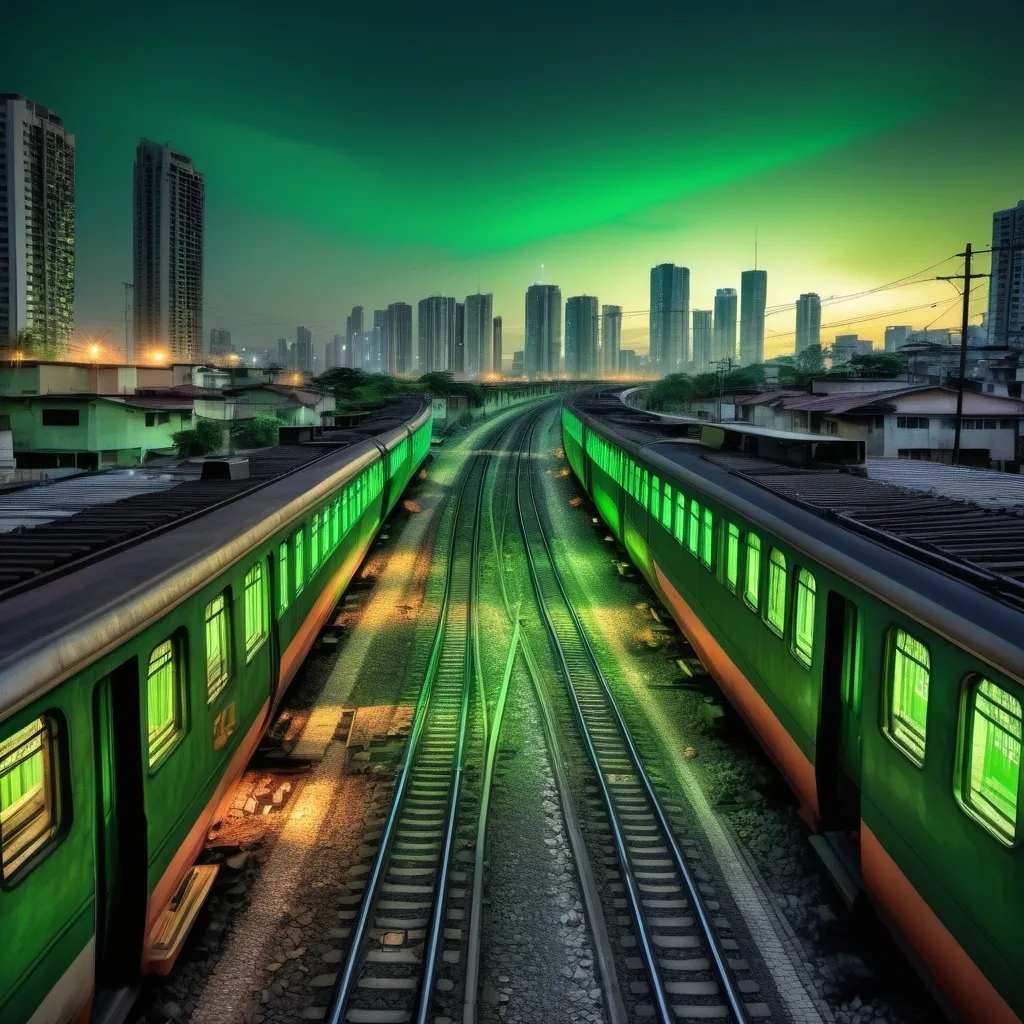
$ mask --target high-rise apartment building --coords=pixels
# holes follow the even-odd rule
[[[345,346],[344,359],[337,362],[337,366],[354,367],[360,365],[359,359],[360,353],[359,336],[363,333],[364,311],[362,306],[354,306],[351,313],[346,319]]]
[[[598,299],[594,296],[583,295],[568,298],[566,302],[565,317],[565,368],[569,376],[584,379],[596,377],[598,370],[599,336]]]
[[[906,344],[912,331],[912,327],[908,325],[895,325],[885,327],[884,342],[884,352],[889,353],[896,352],[902,345]]]
[[[277,345],[277,350],[276,363],[282,368],[287,369],[292,368],[291,346],[287,338],[279,338]]]
[[[437,294],[421,300],[418,305],[418,355],[419,369],[421,373],[445,371],[449,369],[449,359],[453,351],[456,326],[457,304],[454,298]]]
[[[613,375],[619,373],[619,354],[621,346],[622,306],[618,305],[603,305],[601,321],[601,343],[600,370]]]
[[[44,107],[18,94],[0,94],[0,346],[14,342],[20,330],[32,331],[40,345],[38,354],[51,357],[62,355],[74,329],[75,137],[65,131],[61,117]]]
[[[764,343],[767,276],[766,270],[754,270],[742,271],[741,279],[740,364],[745,366],[764,362]]]
[[[209,354],[211,357],[220,356],[224,356],[234,353],[234,348],[232,343],[230,330],[224,329],[211,328],[209,335]]]
[[[476,293],[465,297],[465,370],[467,378],[476,378],[485,376],[494,370],[492,341],[493,333],[493,294]],[[497,368],[500,373],[500,364]]]
[[[714,329],[712,351],[712,361],[736,360],[737,304],[737,291],[733,288],[721,288],[716,290],[714,302]]]
[[[988,312],[986,320],[990,345],[1020,349],[1024,347],[1024,200],[1020,200],[1014,208],[995,212],[993,216],[991,273],[990,274]]]
[[[526,294],[525,313],[526,333],[524,355],[524,372],[528,377],[557,375],[561,367],[562,319],[561,291],[557,285],[535,283],[529,287]]]
[[[802,293],[797,301],[796,306],[796,329],[795,352],[799,353],[812,346],[820,346],[821,342],[820,334],[821,320],[821,303],[819,295],[815,293]]]
[[[301,325],[297,327],[296,341],[293,347],[293,368],[300,372],[310,374],[314,373],[313,334],[309,329]]]
[[[712,310],[692,310],[692,361],[694,372],[699,373],[708,373],[711,367],[712,350]]]
[[[525,351],[522,350],[513,352],[511,368],[511,377],[519,379],[525,376]]]
[[[620,349],[620,369],[623,374],[627,376],[632,376],[636,374],[637,370],[637,364],[636,351],[631,349]]]
[[[662,264],[652,269],[650,279],[650,362],[660,376],[682,371],[689,357],[689,338],[690,270],[685,267],[678,267],[672,264]]]
[[[402,302],[390,303],[385,312],[382,345],[386,351],[389,368],[387,372],[401,374],[410,374],[414,372],[413,351],[412,305]]]
[[[466,359],[465,342],[465,329],[466,325],[465,310],[465,303],[455,303],[455,325],[449,348],[448,365],[450,372],[461,378],[465,378],[465,363]]]
[[[503,341],[502,336],[503,324],[501,315],[493,318],[492,327],[492,364],[493,372],[500,376],[503,376]]]
[[[134,174],[134,331],[136,358],[152,350],[168,351],[173,359],[188,362],[195,361],[202,353],[205,188],[203,175],[196,171],[190,158],[172,150],[169,146],[142,139],[137,147]]]

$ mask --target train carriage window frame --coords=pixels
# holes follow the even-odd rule
[[[788,582],[788,567],[785,555],[778,548],[770,547],[768,555],[767,590],[764,608],[764,621],[777,636],[784,637],[786,629]]]
[[[311,577],[316,574],[320,566],[321,560],[320,552],[321,520],[320,513],[318,512],[312,516],[310,527],[310,573]]]
[[[673,535],[681,547],[685,544],[685,539],[686,523],[687,519],[686,512],[687,503],[685,495],[682,491],[677,491],[675,501],[675,512],[674,531]]]
[[[664,491],[661,506],[661,525],[667,532],[671,533],[672,525],[673,490],[670,484],[666,481],[664,484]]]
[[[278,586],[278,613],[279,617],[285,613],[289,605],[290,585],[289,575],[290,569],[289,560],[289,543],[287,539],[278,546],[277,580]]]
[[[739,578],[739,565],[740,531],[738,526],[726,520],[723,535],[724,551],[722,562],[723,582],[729,591],[735,594],[738,588]]]
[[[49,709],[0,741],[0,890],[12,890],[59,845],[70,828],[71,818],[65,717],[59,710]]]
[[[927,747],[927,716],[929,699],[931,664],[930,650],[927,645],[899,626],[892,626],[887,634],[883,730],[888,739],[916,766],[924,767]],[[916,712],[916,706],[923,704],[923,722]]]
[[[244,619],[246,664],[250,663],[268,638],[269,632],[268,606],[266,581],[267,577],[261,562],[255,562],[246,574],[244,585]]]
[[[151,651],[147,664],[145,681],[147,742],[147,755],[150,775],[155,774],[177,747],[186,734],[186,710],[187,664],[185,656],[186,644],[180,632],[158,643]],[[153,723],[154,700],[153,689],[158,674],[162,677],[160,685],[166,685],[166,696],[167,714],[155,727]]]
[[[814,650],[815,618],[816,608],[816,582],[814,576],[805,568],[797,567],[794,582],[794,602],[793,629],[791,641],[791,652],[798,662],[808,669],[812,666]]]
[[[699,558],[702,564],[709,570],[713,569],[714,522],[712,510],[705,506],[702,511],[700,537],[700,547]]]
[[[1022,782],[1021,757],[1024,730],[1021,701],[1006,688],[979,674],[972,674],[965,679],[961,702],[957,742],[957,767],[955,793],[958,802],[965,813],[1002,844],[1011,847],[1018,845]]]
[[[232,680],[234,666],[233,662],[231,602],[230,588],[226,588],[206,605],[204,611],[204,629],[207,694],[207,703],[212,704],[224,691]]]
[[[650,512],[652,517],[656,522],[660,520],[661,514],[661,482],[658,476],[652,474],[650,489]]]
[[[759,535],[748,531],[745,536],[744,545],[743,599],[748,608],[756,612],[760,604],[760,588],[762,551]]]
[[[303,591],[306,580],[304,533],[304,527],[300,527],[293,536],[294,567],[294,597],[297,598]]]
[[[692,556],[697,557],[700,548],[701,512],[699,502],[695,499],[690,499],[687,523],[687,549]]]

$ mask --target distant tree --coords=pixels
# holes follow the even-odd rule
[[[319,387],[337,394],[350,394],[365,385],[367,376],[361,368],[340,367],[330,369],[314,378],[312,382]]]
[[[172,436],[172,442],[175,446],[179,457],[186,458],[219,453],[224,446],[224,433],[223,428],[219,421],[204,419],[200,419],[192,429],[175,432]]]
[[[722,390],[727,392],[760,388],[766,385],[766,376],[763,364],[755,364],[727,372],[722,378]]]
[[[279,428],[283,425],[281,420],[273,416],[261,415],[252,418],[236,421],[232,426],[231,430],[233,443],[236,448],[245,449],[269,447],[277,444],[279,439]]]
[[[848,365],[857,371],[859,376],[887,379],[894,379],[904,375],[907,370],[907,357],[899,353],[874,353],[853,356]]]
[[[811,345],[797,353],[795,359],[795,366],[798,372],[805,375],[819,374],[824,371],[824,355],[820,345]]]

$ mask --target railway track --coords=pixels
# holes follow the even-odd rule
[[[740,1024],[771,1017],[771,1007],[760,999],[759,986],[716,904],[690,865],[668,815],[645,769],[583,627],[566,592],[544,530],[534,484],[534,460],[519,454],[515,479],[515,503],[534,594],[565,684],[582,741],[592,766],[613,841],[624,906],[630,913],[638,956],[626,956],[622,990],[631,994],[632,1016],[668,1022],[728,1018]],[[532,451],[532,424],[525,449]]]

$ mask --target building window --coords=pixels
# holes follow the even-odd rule
[[[772,548],[769,553],[768,576],[768,586],[766,620],[771,628],[781,636],[785,629],[787,577],[787,569],[785,556],[778,549]]]
[[[760,553],[760,539],[754,534],[748,532],[745,539],[744,600],[751,609],[757,610],[759,603]]]
[[[147,703],[149,766],[153,769],[173,747],[184,731],[183,685],[181,645],[173,639],[168,639],[155,647],[150,656],[147,674]]]
[[[807,667],[811,666],[813,655],[813,649],[816,591],[815,579],[807,570],[800,568],[797,575],[792,652]]]
[[[1011,845],[1015,840],[1020,782],[1020,761],[1022,738],[1022,710],[1020,701],[1006,690],[987,679],[978,677],[973,683],[967,695],[966,713],[961,718],[960,753],[960,800],[967,811],[1004,843]]]
[[[712,564],[713,550],[713,515],[709,508],[703,508],[701,536],[700,555],[700,560],[705,567],[711,568]]]
[[[689,552],[695,556],[697,556],[699,549],[700,521],[700,506],[696,500],[691,499],[689,509],[688,533],[687,544]]]
[[[901,629],[894,627],[890,632],[890,644],[886,707],[887,713],[886,734],[916,764],[923,765],[926,746],[927,712],[930,671],[930,655],[926,646]]]
[[[295,585],[294,592],[296,597],[300,594],[304,586],[305,578],[304,539],[304,529],[300,528],[294,536],[294,563]]]
[[[42,425],[63,427],[80,425],[80,411],[76,409],[43,409],[42,414]]]
[[[255,563],[246,575],[244,589],[244,601],[246,652],[246,660],[250,660],[266,639],[268,634],[268,622],[265,578],[262,563]]]
[[[56,836],[60,829],[62,816],[60,802],[60,767],[57,744],[57,719],[47,714],[36,719],[0,743],[0,880],[7,882]]]
[[[897,427],[904,429],[928,429],[929,425],[929,417],[897,416]]]
[[[226,592],[219,595],[205,607],[205,628],[208,702],[212,702],[223,690],[229,681],[230,673],[230,627]]]
[[[739,539],[740,535],[739,528],[731,523],[727,523],[725,542],[726,546],[725,555],[725,573],[724,580],[727,587],[731,592],[735,593],[737,588],[739,572]]]
[[[147,427],[169,424],[169,413],[165,412],[150,412],[145,414],[145,422]]]
[[[280,617],[287,609],[289,600],[289,558],[288,541],[279,544],[277,573],[278,587],[278,613]]]

